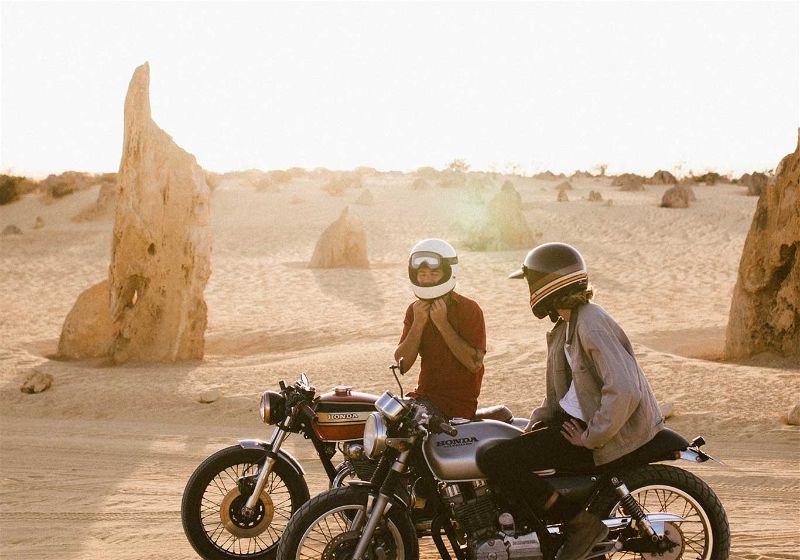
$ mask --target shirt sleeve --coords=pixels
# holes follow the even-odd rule
[[[407,336],[410,330],[413,323],[413,304],[410,304],[407,309],[404,319],[404,324],[403,331],[399,343],[403,342]]]
[[[486,333],[484,316],[482,310],[477,304],[472,304],[461,322],[459,335],[472,347],[486,353]]]

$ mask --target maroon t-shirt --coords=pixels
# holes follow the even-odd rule
[[[483,365],[477,373],[471,373],[452,353],[433,322],[430,318],[423,331],[419,348],[421,367],[417,386],[408,395],[413,397],[424,396],[429,398],[449,417],[473,418],[476,409],[484,370]],[[452,291],[448,306],[448,321],[455,331],[472,347],[485,352],[486,348],[485,322],[482,311],[476,302]],[[404,321],[404,328],[400,342],[407,337],[413,322],[413,302],[407,309]]]

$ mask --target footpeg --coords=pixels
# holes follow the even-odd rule
[[[623,545],[619,540],[615,540],[611,541],[604,541],[597,544],[586,558],[586,559],[598,557],[617,552],[622,549]]]

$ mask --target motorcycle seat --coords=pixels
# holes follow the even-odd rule
[[[611,462],[599,466],[593,465],[567,469],[559,469],[556,475],[578,473],[582,474],[599,473],[628,468],[666,460],[673,460],[677,458],[675,454],[688,448],[689,443],[683,436],[665,427],[657,433],[649,442],[629,453]]]
[[[476,410],[473,420],[494,420],[509,423],[511,423],[513,419],[513,415],[510,409],[504,405],[494,405]]]

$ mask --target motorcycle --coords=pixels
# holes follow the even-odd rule
[[[269,441],[257,440],[242,440],[211,455],[198,466],[187,482],[182,499],[181,514],[184,531],[193,548],[204,559],[270,559],[275,557],[277,544],[292,514],[310,498],[303,468],[282,446],[291,434],[301,434],[312,442],[332,488],[341,486],[356,478],[370,480],[378,463],[364,456],[362,441],[366,420],[375,409],[376,395],[352,391],[350,387],[336,387],[333,391],[318,396],[304,373],[300,379],[290,386],[280,381],[280,392],[266,391],[261,395],[260,416],[264,424],[276,426]],[[344,460],[335,466],[333,460],[338,450],[342,452]]]
[[[501,559],[552,560],[563,542],[562,526],[540,519],[524,520],[485,479],[475,460],[479,450],[502,440],[520,436],[523,430],[506,422],[487,420],[445,422],[416,399],[398,397],[387,391],[374,403],[377,411],[370,414],[364,432],[364,454],[380,461],[370,481],[354,481],[348,486],[330,489],[307,502],[291,517],[277,551],[277,560],[321,559],[336,560],[414,559],[419,557],[418,533],[411,512],[425,508],[432,516],[430,532],[441,559],[451,559],[450,549],[458,560]],[[727,559],[731,540],[724,507],[709,486],[695,474],[661,461],[685,460],[699,464],[712,458],[700,449],[706,442],[700,436],[690,442],[670,429],[663,429],[649,442],[610,467],[540,471],[536,474],[547,477],[558,492],[580,502],[609,528],[609,536],[592,550],[588,558],[621,557],[667,560],[690,557],[702,560]]]

